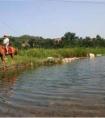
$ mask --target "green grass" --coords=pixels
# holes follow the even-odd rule
[[[100,54],[105,55],[105,48],[72,48],[56,49],[42,49],[44,48],[39,49],[33,48],[34,49],[23,50],[19,50],[19,53],[16,55],[14,59],[16,64],[19,64],[24,63],[22,64],[32,63],[37,66],[45,64],[43,63],[47,58],[48,57],[62,58],[69,57],[86,57],[88,53]],[[8,58],[7,60],[7,64],[11,64],[11,59],[10,57],[6,57]]]
[[[58,49],[44,49],[40,48],[42,49],[36,49],[22,50],[20,51],[19,55],[22,56],[24,55],[25,56],[31,57],[44,58],[51,56],[54,57],[71,57],[78,56],[76,57],[86,56],[87,51],[83,48],[72,48]]]

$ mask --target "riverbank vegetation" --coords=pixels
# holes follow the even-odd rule
[[[49,38],[46,39],[42,37],[37,37],[33,36],[25,35],[19,37],[15,37],[11,36],[9,37],[11,42],[12,42],[13,46],[14,46],[19,49],[18,55],[16,56],[15,57],[15,63],[19,64],[20,63],[28,64],[30,61],[30,63],[34,63],[34,65],[42,65],[46,61],[47,57],[52,57],[62,59],[62,58],[79,57],[85,57],[90,53],[94,53],[95,55],[99,54],[104,55],[105,53],[105,39],[98,35],[95,37],[94,38],[88,37],[83,38],[81,37],[76,36],[76,34],[75,33],[67,32],[60,38],[51,39]],[[7,63],[9,64],[11,63],[11,59],[8,57]],[[0,38],[1,43],[2,42],[2,38]]]
[[[50,49],[38,48],[26,49],[28,50],[24,49],[20,49],[18,53],[19,54],[15,56],[14,61],[15,59],[15,64],[23,64],[27,66],[29,65],[30,67],[30,65],[33,66],[38,66],[47,64],[47,60],[48,62],[47,58],[50,57],[54,57],[55,59],[59,59],[57,63],[63,63],[60,61],[64,58],[82,57],[87,57],[87,54],[91,53],[90,52],[95,54],[96,55],[105,55],[105,48],[82,48],[78,47],[80,48],[68,48]],[[8,57],[7,60],[7,64],[11,64],[12,61],[11,58]]]

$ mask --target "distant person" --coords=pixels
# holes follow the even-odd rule
[[[9,41],[10,43],[10,41],[7,35],[4,35],[3,44],[4,45],[6,50],[6,54],[10,53],[8,51]]]

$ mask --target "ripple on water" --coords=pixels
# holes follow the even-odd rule
[[[105,116],[105,80],[105,57],[101,57],[93,60],[88,59],[84,59],[78,60],[75,62],[69,64],[59,65],[48,67],[42,67],[34,70],[28,71],[28,70],[24,72],[17,76],[2,76],[1,74],[0,85],[0,112],[1,116]]]

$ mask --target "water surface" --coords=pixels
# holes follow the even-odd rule
[[[15,73],[11,75],[5,72],[0,74],[0,116],[105,116],[105,112],[104,114],[105,108],[105,57],[98,57],[92,60],[88,59],[84,59],[78,60],[68,64],[58,65],[47,67],[42,67],[32,70],[27,70],[23,72],[20,70],[21,73],[17,72],[13,72]]]

